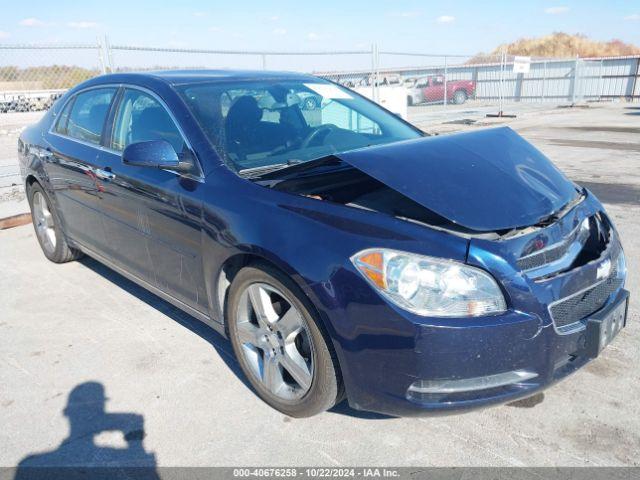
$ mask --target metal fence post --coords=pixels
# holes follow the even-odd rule
[[[375,55],[375,44],[371,44],[371,72],[370,76],[371,82],[371,96],[372,100],[375,100],[375,66],[376,62]]]
[[[499,80],[498,85],[498,114],[486,114],[487,117],[505,117],[514,118],[517,116],[513,114],[504,114],[503,108],[505,75],[506,75],[507,63],[507,51],[503,49],[500,55]]]
[[[578,62],[580,58],[577,54],[576,56],[576,60],[573,67],[573,90],[571,93],[571,104],[574,105],[576,104],[576,91],[578,88]]]
[[[375,46],[376,56],[376,102],[380,102],[380,68],[380,53],[378,44],[376,42]]]
[[[114,71],[113,67],[113,63],[111,50],[108,38],[106,34],[104,36],[105,62],[107,71],[111,73]]]
[[[379,67],[379,52],[377,44],[373,43],[371,52],[372,60],[371,78],[372,94],[372,100],[378,103],[379,99],[379,93],[378,89],[379,79],[378,71]]]
[[[545,98],[545,91],[547,71],[547,63],[546,59],[543,63],[543,74],[541,92],[541,102],[544,102]]]
[[[268,69],[267,68],[266,54],[261,55],[262,65],[262,69],[264,70]]]
[[[448,97],[447,87],[448,77],[448,71],[447,56],[444,56],[444,107],[448,106],[447,105]]]
[[[96,42],[96,46],[98,54],[98,58],[100,67],[100,70],[102,74],[106,74],[107,73],[105,60],[104,56],[105,52],[104,50],[104,46],[101,41],[100,37],[97,37]]]
[[[604,67],[603,63],[604,61],[602,58],[600,61],[599,78],[598,87],[598,102],[602,101],[604,87],[603,76],[603,71]]]
[[[500,71],[499,92],[499,113],[502,117],[503,109],[503,101],[504,91],[503,93],[504,85],[504,79],[506,67],[506,57],[505,52],[506,51],[502,50],[501,55]]]

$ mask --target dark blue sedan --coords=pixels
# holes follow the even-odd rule
[[[326,410],[346,397],[353,408],[397,415],[450,412],[529,397],[593,360],[625,325],[628,299],[624,286],[626,268],[622,246],[612,222],[595,196],[567,179],[545,156],[507,127],[429,138],[403,120],[346,88],[308,75],[241,71],[177,71],[104,75],[76,86],[59,100],[39,123],[22,132],[18,151],[37,238],[47,259],[60,263],[90,255],[229,337],[242,369],[262,400],[290,416],[308,416]],[[303,108],[310,97],[317,101],[314,109]]]

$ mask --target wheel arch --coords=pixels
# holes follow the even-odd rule
[[[28,193],[28,189],[35,183],[38,183],[42,187],[42,183],[33,173],[29,173],[25,178],[24,182],[25,192]]]
[[[229,288],[235,277],[244,267],[262,265],[275,270],[290,280],[303,296],[302,300],[306,307],[311,310],[311,314],[318,320],[318,326],[331,352],[332,357],[336,363],[339,377],[339,392],[336,404],[340,402],[346,395],[340,354],[335,344],[328,319],[316,305],[314,301],[315,296],[307,284],[295,272],[262,254],[245,252],[235,254],[226,259],[220,268],[214,283],[216,307],[218,317],[223,324],[225,335],[229,338],[228,322],[225,321],[228,302]]]
[[[251,265],[265,265],[276,270],[283,275],[292,281],[304,296],[307,301],[323,324],[326,331],[326,319],[323,318],[313,299],[314,296],[306,283],[291,268],[264,254],[251,251],[253,252],[240,252],[232,255],[225,260],[221,265],[213,281],[212,295],[215,302],[215,306],[214,310],[220,320],[225,326],[225,332],[227,328],[225,319],[229,289],[235,277],[242,268]]]

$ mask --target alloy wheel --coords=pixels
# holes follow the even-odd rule
[[[47,252],[52,253],[56,250],[56,236],[54,219],[49,207],[47,200],[41,192],[37,191],[34,194],[32,199],[34,220],[37,234],[43,247]]]
[[[303,397],[310,389],[314,373],[313,346],[306,322],[302,314],[282,292],[274,287],[265,283],[252,283],[242,292],[238,306],[237,319],[237,339],[244,359],[252,375],[272,394],[282,400],[297,400]]]

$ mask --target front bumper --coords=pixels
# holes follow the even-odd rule
[[[558,334],[549,320],[525,313],[511,311],[504,315],[473,320],[458,326],[428,325],[419,317],[414,317],[407,323],[407,312],[382,313],[387,307],[357,304],[350,307],[349,316],[356,315],[369,319],[370,323],[395,323],[394,334],[390,334],[389,325],[379,334],[361,334],[344,341],[339,352],[350,405],[354,408],[399,416],[432,415],[453,413],[512,401],[532,395],[573,373],[593,358],[585,349],[587,338],[587,329],[564,335]],[[602,310],[627,299],[628,292],[620,289]],[[376,317],[383,314],[386,321]]]

